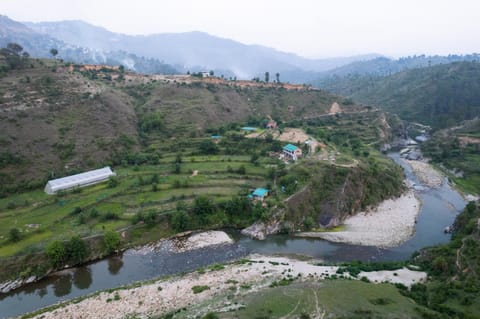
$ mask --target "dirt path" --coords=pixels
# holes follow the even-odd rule
[[[345,164],[331,163],[334,165],[340,167],[350,168],[357,167],[359,165],[359,161],[357,159],[353,159],[353,162],[349,164]]]

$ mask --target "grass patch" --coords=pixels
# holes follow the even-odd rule
[[[415,308],[425,309],[400,294],[394,286],[389,284],[370,284],[358,281],[344,280],[324,281],[320,283],[293,283],[287,286],[276,286],[272,288],[250,294],[242,300],[246,307],[237,311],[234,316],[241,319],[254,318],[277,318],[285,316],[303,318],[302,315],[309,314],[314,318],[314,314],[325,310],[331,318],[335,318],[422,318]],[[319,308],[315,308],[318,302]]]
[[[209,286],[205,285],[196,285],[191,288],[194,294],[198,294],[206,290],[209,290],[210,288]]]

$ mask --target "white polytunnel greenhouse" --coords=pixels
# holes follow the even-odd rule
[[[116,175],[107,165],[107,167],[69,176],[48,181],[44,189],[47,194],[54,194],[59,191],[66,190],[78,187],[82,187],[102,182],[108,180],[112,176]]]

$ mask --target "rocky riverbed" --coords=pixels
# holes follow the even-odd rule
[[[56,309],[39,314],[33,318],[39,319],[68,318],[74,319],[87,318],[118,318],[152,316],[161,315],[180,308],[187,307],[215,298],[225,296],[232,291],[232,287],[249,286],[248,292],[266,289],[275,281],[282,279],[286,272],[298,280],[321,280],[335,274],[338,268],[337,266],[320,266],[315,263],[319,261],[302,261],[290,258],[259,255],[253,255],[240,262],[236,262],[223,266],[213,267],[206,271],[194,272],[181,276],[153,281],[137,287],[99,293],[79,301],[71,302],[61,305]],[[382,271],[361,273],[362,277],[368,278],[373,282],[382,282],[386,281],[403,284],[407,286],[426,280],[426,273],[403,269],[393,271]],[[200,293],[198,287],[203,287]]]
[[[409,190],[408,192],[398,198],[384,201],[377,207],[371,210],[363,212],[348,218],[343,223],[343,230],[330,232],[303,232],[296,235],[300,237],[308,237],[321,238],[329,241],[368,246],[375,246],[385,248],[397,246],[406,241],[414,235],[416,219],[421,206],[421,202],[417,199],[413,190]]]

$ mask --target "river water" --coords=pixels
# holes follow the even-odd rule
[[[405,260],[415,251],[425,247],[448,242],[450,238],[449,234],[444,234],[443,229],[452,224],[456,215],[467,205],[462,197],[446,183],[439,189],[429,189],[422,186],[411,170],[397,154],[390,154],[391,158],[403,167],[408,180],[414,185],[422,202],[422,207],[417,222],[415,235],[409,240],[398,247],[387,249],[344,244],[337,244],[317,239],[292,238],[286,235],[269,236],[265,241],[252,240],[234,231],[226,231],[236,240],[234,244],[217,247],[209,247],[189,252],[175,253],[162,244],[158,249],[140,252],[135,250],[128,250],[122,255],[95,262],[81,267],[65,270],[54,274],[36,283],[30,284],[7,294],[0,294],[0,318],[6,318],[30,312],[46,306],[101,290],[112,288],[138,281],[190,271],[216,263],[225,262],[245,256],[251,253],[270,254],[300,254],[319,258],[329,261],[349,261],[353,260],[372,261]]]

